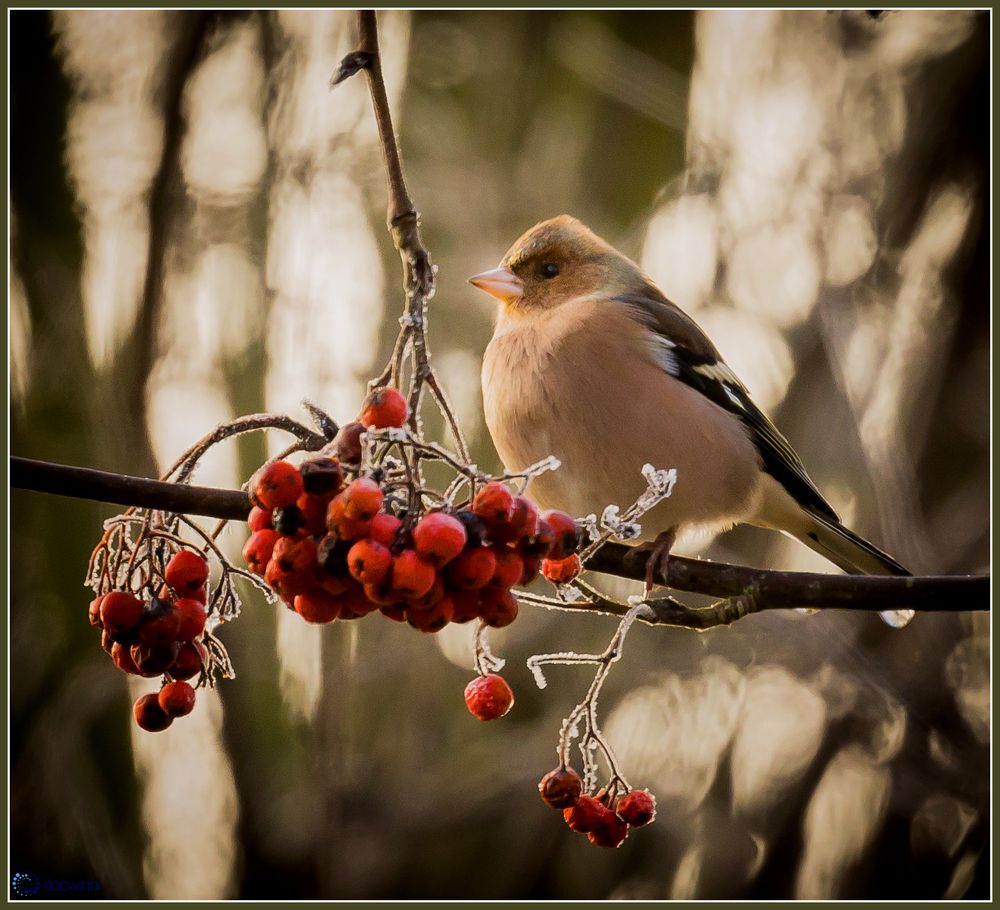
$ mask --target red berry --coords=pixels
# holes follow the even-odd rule
[[[196,590],[204,585],[209,575],[209,569],[208,564],[204,557],[189,550],[182,550],[174,554],[167,564],[164,575],[165,582],[174,590],[183,593]]]
[[[253,506],[249,514],[247,522],[250,529],[254,532],[272,528],[271,515],[271,511],[263,509],[257,506]]]
[[[422,557],[437,567],[443,566],[461,553],[467,542],[466,530],[462,522],[452,516],[442,512],[435,512],[424,516],[417,524],[413,531],[414,545],[417,553]]]
[[[397,603],[385,604],[379,606],[379,611],[383,615],[392,620],[398,622],[405,622],[407,618],[407,611],[405,605]]]
[[[159,732],[169,727],[173,719],[160,706],[157,694],[151,693],[142,696],[134,702],[133,711],[134,719],[140,728],[150,732]]]
[[[423,632],[434,633],[438,632],[451,622],[454,614],[453,604],[451,598],[445,594],[427,609],[420,609],[411,604],[407,607],[406,618],[410,625]]]
[[[406,399],[399,390],[391,387],[387,387],[371,392],[364,401],[359,420],[364,427],[377,429],[403,426],[409,415],[409,409]]]
[[[380,512],[371,521],[369,525],[369,537],[387,547],[391,548],[399,542],[400,536],[399,532],[403,525],[402,521],[397,517],[385,512]]]
[[[128,592],[113,591],[103,596],[100,606],[100,616],[102,627],[112,635],[118,634],[129,631],[139,623],[143,616],[144,606],[142,601]]]
[[[543,519],[539,517],[535,533],[520,542],[519,549],[523,555],[541,559],[547,557],[556,539],[555,533],[549,524]]]
[[[339,596],[333,595],[320,588],[314,588],[294,596],[294,610],[307,622],[320,624],[332,622],[340,616],[341,602]]]
[[[158,699],[160,707],[167,716],[173,718],[187,715],[193,710],[195,702],[195,690],[190,684],[184,681],[173,681],[163,686],[159,692]]]
[[[565,584],[577,577],[581,570],[581,562],[579,556],[574,554],[562,559],[543,559],[542,564],[542,574],[546,579],[554,584]]]
[[[207,586],[203,586],[193,591],[186,592],[186,597],[194,600],[205,606],[207,603]]]
[[[181,615],[175,604],[158,598],[154,598],[144,616],[138,630],[139,641],[153,645],[169,644],[178,640],[181,626]]]
[[[327,500],[340,490],[343,480],[343,470],[338,460],[334,458],[325,456],[319,456],[303,461],[299,467],[304,489],[307,494],[319,495]]]
[[[616,848],[622,844],[628,835],[628,825],[617,816],[614,811],[604,808],[594,827],[588,833],[588,840],[594,845],[603,847]]]
[[[524,569],[523,559],[514,551],[505,547],[494,547],[493,551],[497,564],[491,582],[505,588],[509,588],[520,582]]]
[[[348,567],[351,575],[359,582],[376,585],[380,584],[392,568],[393,558],[389,548],[368,538],[354,543],[348,554]]]
[[[381,508],[383,501],[383,492],[377,483],[369,478],[362,477],[353,481],[343,492],[343,502],[344,516],[349,519],[368,522],[372,520]]]
[[[446,568],[445,572],[450,583],[455,587],[461,589],[477,589],[483,587],[491,580],[496,569],[496,557],[490,549],[482,547],[466,550],[453,560]]]
[[[281,537],[276,543],[272,552],[271,561],[277,562],[284,572],[311,578],[318,566],[317,546],[314,540],[308,537],[300,538]]]
[[[489,524],[496,524],[509,522],[513,515],[514,509],[514,497],[504,485],[496,480],[488,483],[478,492],[473,501],[473,511],[481,518]]]
[[[588,833],[598,827],[603,815],[608,810],[599,800],[594,797],[582,794],[574,805],[563,810],[564,819],[572,831],[579,833]]]
[[[318,585],[329,594],[336,596],[343,594],[351,587],[352,579],[348,576],[334,576],[330,575],[325,572],[320,572],[317,579]]]
[[[120,670],[126,673],[134,675],[142,675],[132,658],[130,648],[119,643],[113,643],[110,652],[113,661]]]
[[[279,536],[273,529],[262,529],[253,533],[245,545],[242,552],[243,558],[251,572],[258,575],[263,575]]]
[[[208,652],[204,645],[199,642],[185,642],[179,649],[174,662],[167,671],[173,679],[187,680],[200,673],[204,665],[208,660]]]
[[[517,617],[519,610],[518,600],[510,590],[498,586],[496,587],[492,584],[481,590],[479,614],[490,627],[501,628],[511,624]]]
[[[378,607],[399,607],[401,611],[404,605],[400,604],[400,597],[391,585],[391,572],[379,585],[365,584],[363,590],[366,597],[372,604]],[[399,622],[404,617],[399,616]]]
[[[99,595],[90,602],[88,613],[89,623],[93,626],[100,628],[102,627],[102,622],[100,616],[100,610],[104,595]]]
[[[536,534],[539,518],[539,514],[537,508],[531,500],[523,496],[517,496],[514,500],[514,509],[510,524],[515,534],[515,541],[531,537]]]
[[[299,469],[287,461],[276,461],[264,466],[254,478],[253,491],[258,504],[264,509],[271,510],[292,505],[304,491],[303,480]]]
[[[419,598],[428,593],[434,584],[436,575],[434,567],[419,556],[414,550],[407,549],[394,558],[391,571],[391,579],[392,589],[398,597],[405,599],[414,599]]]
[[[180,627],[176,636],[177,640],[181,642],[188,642],[200,635],[204,629],[207,616],[205,608],[196,600],[188,598],[180,598],[175,603],[175,608],[180,617]]]
[[[562,560],[575,553],[581,543],[581,534],[576,522],[571,516],[564,512],[557,510],[551,510],[544,513],[541,517],[554,533],[555,539],[547,555],[550,560]]]
[[[301,515],[301,525],[310,535],[323,535],[326,531],[326,516],[328,504],[328,498],[319,494],[307,493],[302,494],[296,502],[296,506]]]
[[[538,558],[530,556],[523,556],[523,562],[524,570],[519,583],[523,586],[531,584],[538,576],[540,572],[541,561]]]
[[[340,619],[349,620],[360,618],[367,615],[377,609],[377,605],[367,598],[364,587],[353,580],[340,599]]]
[[[362,452],[361,437],[365,429],[364,425],[355,421],[342,426],[333,441],[333,445],[339,459],[343,463],[353,465],[360,461]]]
[[[647,790],[631,790],[616,802],[615,810],[619,818],[632,827],[641,827],[653,821],[655,817],[656,809],[655,797]]]
[[[514,702],[514,696],[510,687],[502,677],[496,674],[489,674],[473,678],[465,688],[464,697],[469,711],[480,720],[487,721],[502,717],[509,711]]]
[[[575,805],[582,792],[582,782],[578,774],[571,767],[557,767],[545,775],[540,781],[538,786],[541,797],[551,808],[564,809]]]
[[[417,598],[409,598],[407,606],[417,610],[428,610],[444,597],[446,593],[446,589],[443,577],[436,573],[434,582],[431,588],[423,595]]]
[[[453,615],[452,622],[463,623],[479,618],[480,614],[479,607],[480,590],[453,590],[449,595],[452,601],[453,609]]]

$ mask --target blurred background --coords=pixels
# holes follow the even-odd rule
[[[201,695],[194,715],[161,734],[140,734],[129,716],[134,688],[108,663],[86,619],[85,562],[112,507],[14,490],[10,501],[10,872],[31,870],[43,878],[97,880],[106,898],[985,898],[989,896],[989,614],[925,614],[897,633],[867,613],[764,613],[707,633],[635,627],[601,699],[606,730],[632,783],[657,793],[659,818],[615,852],[592,847],[539,802],[535,783],[553,764],[560,720],[585,693],[590,671],[555,667],[541,692],[523,663],[532,652],[602,649],[614,630],[610,619],[531,611],[492,638],[518,699],[513,713],[495,725],[475,722],[461,701],[471,670],[470,629],[455,626],[432,638],[375,618],[317,629],[249,594],[241,620],[223,631],[239,677]],[[848,522],[919,574],[989,571],[989,13],[963,12],[391,12],[379,15],[385,72],[410,185],[440,277],[429,329],[434,356],[482,467],[498,466],[481,414],[478,369],[494,313],[464,278],[494,265],[515,237],[539,219],[570,211],[642,264],[670,297],[694,315],[798,450],[819,486]],[[384,226],[384,180],[364,79],[328,90],[329,78],[355,38],[352,12],[12,11],[10,20],[10,417],[13,454],[151,476],[221,420],[262,409],[300,414],[304,396],[346,421],[389,352],[402,302],[399,264]],[[685,544],[685,552],[762,566],[834,571],[803,547],[762,531],[746,529]],[[282,439],[221,446],[195,481],[236,487]],[[231,526],[225,544],[237,554],[246,532]]]

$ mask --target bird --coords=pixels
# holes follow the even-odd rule
[[[483,356],[481,379],[485,420],[498,454],[508,471],[519,472],[551,454],[559,460],[561,468],[532,477],[528,492],[541,508],[563,510],[573,515],[600,514],[607,504],[630,505],[646,489],[643,465],[676,469],[677,479],[671,495],[642,518],[642,540],[656,541],[665,560],[678,536],[690,531],[720,531],[744,523],[785,533],[849,573],[910,575],[900,563],[846,526],[815,485],[792,446],[754,402],[746,388],[698,324],[658,289],[641,268],[571,215],[562,215],[537,223],[513,243],[496,268],[473,276],[469,283],[498,300],[496,328]],[[880,613],[889,626],[902,627],[913,617],[909,609]]]

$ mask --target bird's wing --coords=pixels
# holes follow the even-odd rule
[[[789,443],[762,411],[755,405],[745,387],[698,325],[680,309],[670,302],[650,284],[640,292],[620,295],[615,299],[629,307],[633,316],[654,333],[655,355],[658,362],[669,374],[693,388],[740,420],[746,428],[761,457],[764,470],[773,476],[799,504],[817,514],[839,522],[839,518],[808,476],[800,459]]]

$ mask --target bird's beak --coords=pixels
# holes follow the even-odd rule
[[[524,286],[520,279],[507,269],[503,268],[497,268],[468,278],[469,283],[505,303],[510,304],[514,303],[524,295]]]

